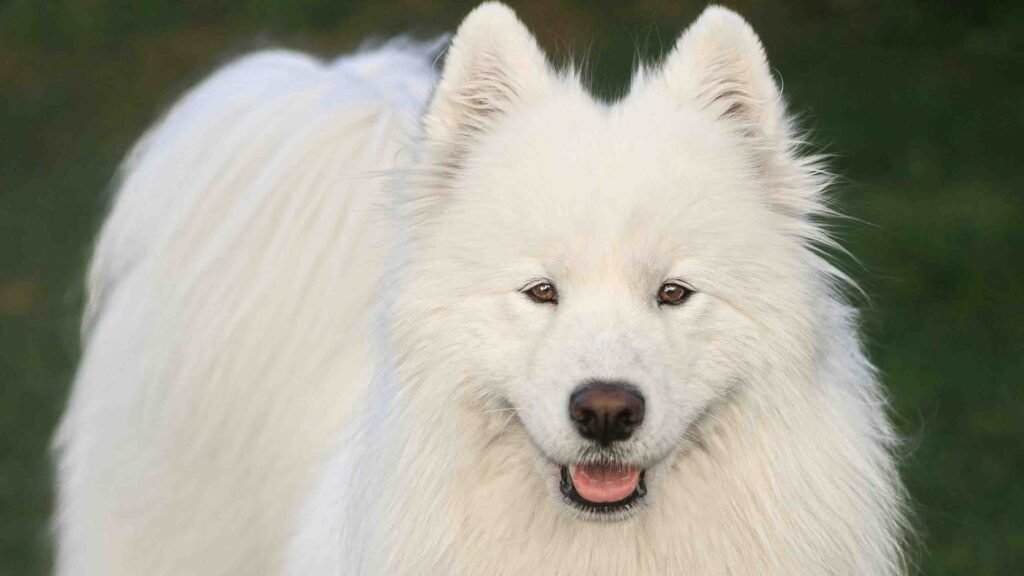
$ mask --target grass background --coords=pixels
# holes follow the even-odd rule
[[[844,242],[862,261],[845,265],[871,296],[861,302],[869,351],[885,376],[900,428],[909,440],[903,473],[915,500],[922,548],[917,561],[922,574],[1007,575],[1024,567],[1024,209],[1021,133],[1024,125],[1024,4],[1011,2],[946,3],[905,0],[843,0],[780,2],[737,0],[728,4],[743,13],[761,34],[793,108],[803,113],[814,143],[837,155],[832,168],[845,177],[839,194],[847,212],[862,221],[842,224]],[[0,574],[36,574],[48,571],[51,552],[46,524],[51,505],[53,476],[46,447],[66,397],[78,352],[77,323],[82,303],[82,276],[93,237],[107,206],[115,165],[141,131],[184,90],[220,64],[250,49],[282,44],[328,56],[357,46],[362,39],[411,31],[424,35],[451,30],[473,3],[414,0],[364,2],[321,0],[211,2],[202,0],[0,0]],[[637,51],[654,58],[670,48],[677,34],[704,6],[693,1],[548,0],[517,4],[521,15],[556,59],[587,53],[596,91],[607,96],[623,92]]]

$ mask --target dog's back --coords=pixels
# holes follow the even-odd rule
[[[326,65],[295,53],[266,51],[226,66],[183,98],[128,156],[114,205],[98,240],[89,277],[83,355],[69,405],[54,441],[59,463],[57,574],[261,574],[275,571],[294,508],[324,450],[339,429],[366,374],[367,315],[380,264],[380,241],[388,227],[376,217],[384,171],[390,170],[431,88],[433,47],[390,45]]]

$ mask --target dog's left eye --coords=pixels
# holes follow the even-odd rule
[[[558,299],[558,294],[553,284],[549,282],[541,282],[523,290],[534,302],[550,304],[556,304]]]
[[[677,283],[669,282],[661,286],[658,293],[658,303],[673,306],[682,304],[692,295],[693,291]]]

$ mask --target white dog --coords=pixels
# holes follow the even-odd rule
[[[501,4],[488,3],[470,13],[451,43],[432,98],[431,48],[389,45],[324,67],[294,53],[260,54],[229,66],[189,94],[142,142],[126,163],[124,184],[98,244],[90,281],[86,352],[56,444],[60,455],[59,574],[274,574],[503,574],[888,575],[902,572],[903,494],[891,452],[894,442],[874,373],[857,340],[855,315],[837,293],[844,279],[819,253],[833,246],[818,221],[827,214],[825,176],[815,160],[803,156],[757,36],[740,16],[712,7],[685,33],[659,70],[639,70],[629,95],[613,105],[594,101],[573,74],[554,71],[525,27]]]

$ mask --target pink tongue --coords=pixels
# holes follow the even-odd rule
[[[590,502],[600,503],[617,502],[630,496],[636,488],[639,480],[639,468],[615,468],[592,465],[571,467],[571,475],[574,488],[579,495]]]

